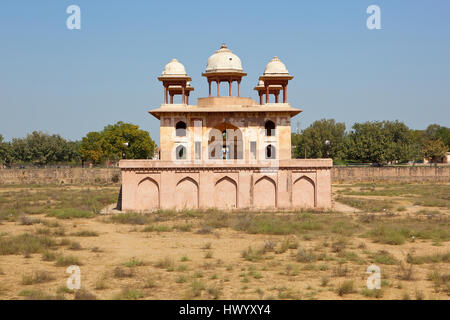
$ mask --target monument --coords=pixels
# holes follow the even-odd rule
[[[255,89],[259,97],[259,102],[247,97],[241,97],[241,79],[247,75],[243,70],[241,60],[225,44],[208,59],[206,70],[202,75],[207,79],[209,86],[209,97],[199,98],[197,105],[189,105],[189,97],[194,89],[183,65],[176,58],[169,62],[159,78],[164,88],[164,104],[148,112],[160,121],[160,133],[159,160],[120,160],[122,178],[122,210],[143,212],[161,209],[198,209],[216,208],[225,210],[240,209],[265,209],[270,210],[308,208],[321,208],[326,209],[331,207],[331,182],[330,171],[333,159],[291,159],[291,118],[301,112],[287,103],[287,86],[292,77],[284,64],[276,56],[268,63]],[[228,82],[228,92],[226,96],[221,96],[220,87],[221,82]],[[182,103],[174,104],[174,96],[180,96]],[[211,94],[216,86],[216,95]],[[282,103],[279,96],[282,91]]]

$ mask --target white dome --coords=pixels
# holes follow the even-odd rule
[[[174,75],[185,76],[187,75],[186,72],[184,65],[180,63],[177,59],[172,59],[165,67],[162,73],[163,76],[168,75]]]
[[[267,65],[264,72],[264,75],[283,74],[289,74],[288,70],[287,70],[285,65],[280,61],[278,57],[274,57]]]
[[[242,72],[242,66],[240,58],[234,54],[231,50],[227,48],[225,44],[223,44],[220,49],[215,52],[212,56],[210,56],[207,63],[206,72],[229,71],[237,71]]]

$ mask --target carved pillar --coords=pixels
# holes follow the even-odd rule
[[[279,103],[279,91],[275,93],[275,103]]]
[[[164,84],[164,104],[167,104],[168,99],[167,92],[167,86],[168,85]]]
[[[287,84],[283,84],[283,103],[286,103],[287,99]]]
[[[209,91],[209,97],[211,97],[211,81],[212,80],[208,79]]]
[[[232,96],[232,81],[230,80],[228,81],[229,85],[229,96]]]
[[[265,84],[266,94],[266,104],[270,103],[269,102],[269,85],[267,84]]]
[[[241,80],[238,80],[238,97],[240,97],[240,86]]]
[[[218,80],[216,80],[217,86],[217,96],[220,96],[220,81]]]
[[[185,104],[186,102],[186,98],[185,100],[186,95],[185,92],[185,88],[186,84],[184,84],[186,83],[182,84],[182,104]]]

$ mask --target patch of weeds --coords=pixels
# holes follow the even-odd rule
[[[116,267],[113,271],[113,276],[116,278],[130,278],[134,276],[134,270],[129,268]]]
[[[165,257],[165,258],[158,261],[155,265],[155,267],[163,269],[171,270],[173,271],[175,267],[175,263],[173,259],[168,257]]]
[[[409,281],[413,280],[413,276],[414,272],[413,269],[413,265],[402,262],[400,262],[398,266],[398,275],[397,275],[400,280],[404,280]]]
[[[134,257],[124,263],[124,266],[129,267],[135,267],[144,266],[147,264],[142,260]]]
[[[29,275],[23,275],[22,280],[22,284],[25,285],[39,284],[49,282],[55,279],[49,272],[45,271],[37,271]]]
[[[60,219],[66,219],[87,218],[91,218],[96,216],[93,212],[89,211],[72,208],[63,208],[61,209],[52,209],[48,214],[47,212],[47,216],[52,217],[54,217]]]
[[[261,260],[263,256],[263,254],[262,250],[255,250],[250,247],[247,247],[249,248],[243,251],[242,251],[241,255],[246,261],[250,261],[253,262]]]
[[[361,295],[362,295],[366,297],[372,298],[376,298],[378,299],[383,297],[383,293],[384,293],[382,289],[373,289],[363,288],[361,291]]]
[[[395,259],[395,257],[387,251],[385,250],[380,250],[370,256],[371,259],[373,259],[374,263],[389,265],[394,265],[398,263],[397,259]]]
[[[354,288],[354,282],[351,280],[347,280],[339,284],[336,290],[336,292],[339,296],[343,296],[347,294],[350,294],[356,292]]]
[[[81,266],[82,264],[79,259],[80,258],[71,255],[67,256],[62,255],[58,255],[56,261],[56,266],[67,266],[76,265]]]
[[[314,253],[312,249],[309,249],[307,250],[303,248],[299,248],[297,254],[296,259],[298,262],[305,263],[309,263],[314,262],[317,260],[317,256]]]
[[[72,236],[83,237],[95,237],[99,236],[98,232],[86,230],[84,230],[82,231],[76,232],[71,234]]]
[[[143,225],[148,224],[150,220],[148,215],[137,213],[125,213],[121,214],[113,215],[110,219],[111,222],[116,223],[124,224],[139,225]]]
[[[26,233],[21,235],[8,237],[4,237],[0,238],[0,255],[4,255],[23,254],[27,253],[29,254],[42,252],[55,246],[55,241],[47,236],[37,236]]]
[[[78,242],[72,242],[69,248],[71,250],[76,250],[74,251],[81,250],[82,248],[82,247],[80,243]]]
[[[130,287],[126,287],[122,289],[122,290],[115,298],[115,299],[120,300],[135,300],[140,299],[145,297],[145,295],[138,289]]]
[[[445,263],[450,262],[450,252],[445,252],[447,253],[437,253],[430,255],[425,255],[419,256],[408,253],[406,261],[411,264],[416,264],[418,265],[426,263]]]
[[[74,297],[74,300],[97,300],[97,296],[92,293],[91,293],[85,289],[79,289],[81,290],[76,290]]]

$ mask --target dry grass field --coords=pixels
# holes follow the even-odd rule
[[[0,186],[0,299],[450,299],[450,184],[355,184],[333,186],[335,209],[329,212],[237,212],[226,213],[214,210],[202,211],[161,211],[149,214],[100,214],[102,209],[116,201],[119,190],[118,185],[68,186]],[[381,267],[382,290],[366,289],[367,268],[371,263]],[[73,292],[66,287],[68,265],[80,265],[82,290]]]

